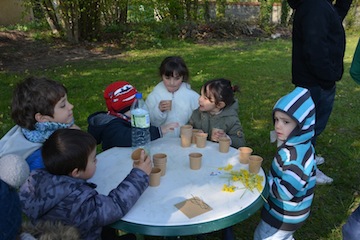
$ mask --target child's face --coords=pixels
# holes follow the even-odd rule
[[[179,76],[178,74],[174,72],[173,75],[174,76],[170,76],[162,75],[162,80],[167,90],[172,93],[176,92],[180,87],[183,81],[183,76]]]
[[[297,123],[285,113],[279,111],[275,111],[274,117],[275,123],[274,125],[276,134],[277,134],[277,138],[282,141],[285,141],[297,125]]]
[[[71,123],[73,120],[73,112],[72,110],[74,106],[68,102],[67,97],[67,95],[66,95],[60,99],[56,104],[54,108],[54,113],[53,117],[47,116],[49,117],[48,120],[52,122],[65,123]]]
[[[94,174],[95,173],[97,160],[96,155],[96,148],[94,148],[94,149],[88,157],[86,169],[84,170],[79,171],[79,178],[86,180],[91,178]]]
[[[212,93],[208,91],[208,96],[205,95],[203,87],[201,90],[201,94],[199,100],[199,110],[203,112],[209,112],[210,114],[214,114],[220,111],[220,109],[215,103],[215,99]]]

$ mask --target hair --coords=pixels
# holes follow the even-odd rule
[[[22,82],[18,83],[16,87],[13,92],[12,102],[11,107],[11,116],[14,122],[21,127],[31,130],[34,130],[36,121],[35,116],[36,113],[53,117],[54,112],[54,108],[58,101],[67,94],[67,90],[64,85],[60,83],[53,80],[42,77],[27,77]]]
[[[239,89],[237,85],[233,86],[231,85],[231,81],[223,78],[218,78],[220,79],[215,79],[207,81],[203,86],[202,88],[205,95],[205,96],[209,97],[211,92],[215,99],[215,104],[219,104],[222,100],[225,104],[225,106],[229,106],[235,102],[234,96],[234,92],[237,92]]]
[[[88,158],[91,153],[96,147],[96,141],[92,135],[88,133],[81,130],[75,129],[59,129],[54,132],[44,143],[42,149],[42,155],[44,164],[47,171],[52,174],[57,175],[67,175],[73,171],[76,167],[80,170],[85,170],[88,162]]]
[[[159,68],[159,72],[160,76],[164,76],[163,75],[170,77],[168,76],[174,76],[174,72],[178,74],[183,77],[183,82],[188,82],[189,80],[189,71],[184,61],[181,57],[177,56],[168,56],[170,57],[166,57],[162,62]]]

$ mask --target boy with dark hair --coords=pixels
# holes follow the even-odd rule
[[[34,223],[41,221],[53,221],[76,227],[79,231],[81,235],[81,239],[99,239],[104,226],[106,226],[120,219],[128,212],[148,186],[149,182],[149,175],[151,171],[151,162],[149,157],[142,150],[140,162],[135,164],[128,176],[114,189],[106,196],[98,193],[95,189],[96,185],[86,181],[94,175],[96,168],[96,140],[88,133],[74,129],[59,129],[52,134],[44,144],[42,153],[45,167],[47,169],[39,169],[31,172],[30,176],[20,189],[20,200],[23,211],[30,219]],[[118,239],[115,235],[103,239]]]
[[[0,141],[0,157],[10,154],[14,154],[18,155],[26,160],[31,170],[44,167],[41,155],[41,148],[42,144],[55,130],[65,128],[79,128],[74,124],[73,109],[73,105],[68,102],[67,95],[67,90],[64,85],[53,80],[42,77],[28,77],[18,84],[14,90],[12,99],[11,110],[11,116],[16,124]]]

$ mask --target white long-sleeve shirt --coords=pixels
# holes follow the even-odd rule
[[[163,82],[159,82],[155,87],[151,93],[147,96],[146,103],[150,113],[151,124],[158,127],[164,124],[173,122],[177,122],[181,126],[187,124],[190,118],[193,111],[199,107],[199,94],[192,90],[189,84],[183,82],[180,87],[176,92],[172,93],[167,90]],[[159,108],[159,104],[161,100],[172,100],[172,106],[171,111],[161,112]],[[166,134],[165,136],[179,136],[180,128],[176,128],[174,132]]]

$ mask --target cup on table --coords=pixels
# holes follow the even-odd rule
[[[263,158],[261,156],[255,155],[251,155],[249,158],[249,172],[252,173],[257,174],[260,170],[262,164]]]
[[[153,155],[153,163],[154,167],[157,167],[161,169],[161,176],[164,176],[166,172],[167,156],[165,153],[158,153]]]
[[[251,154],[253,151],[254,150],[249,147],[240,147],[239,149],[238,147],[239,153],[239,157],[240,163],[247,164],[249,163],[249,158]]]
[[[219,136],[224,136],[224,132],[225,133],[223,129],[217,128],[212,128],[211,138],[211,142],[212,141],[218,142],[219,140]]]
[[[138,148],[136,149],[132,152],[131,157],[134,163],[134,164],[138,164],[140,162],[141,152],[141,151],[145,149],[142,148]]]
[[[197,170],[201,168],[202,156],[202,154],[200,153],[190,153],[189,155],[190,165],[190,169],[195,170]]]
[[[192,139],[191,143],[196,144],[196,133],[201,132],[203,131],[199,129],[193,129],[192,132]]]
[[[226,153],[229,151],[230,145],[230,139],[227,137],[220,137],[219,140],[219,152]]]
[[[208,133],[207,133],[200,132],[196,133],[196,146],[199,148],[203,148],[207,145],[206,144]]]
[[[155,187],[160,185],[161,169],[157,167],[153,167],[149,177],[150,178],[149,183],[150,186]]]
[[[191,125],[184,125],[180,127],[181,145],[183,147],[190,147],[192,138],[192,134],[193,126]]]

